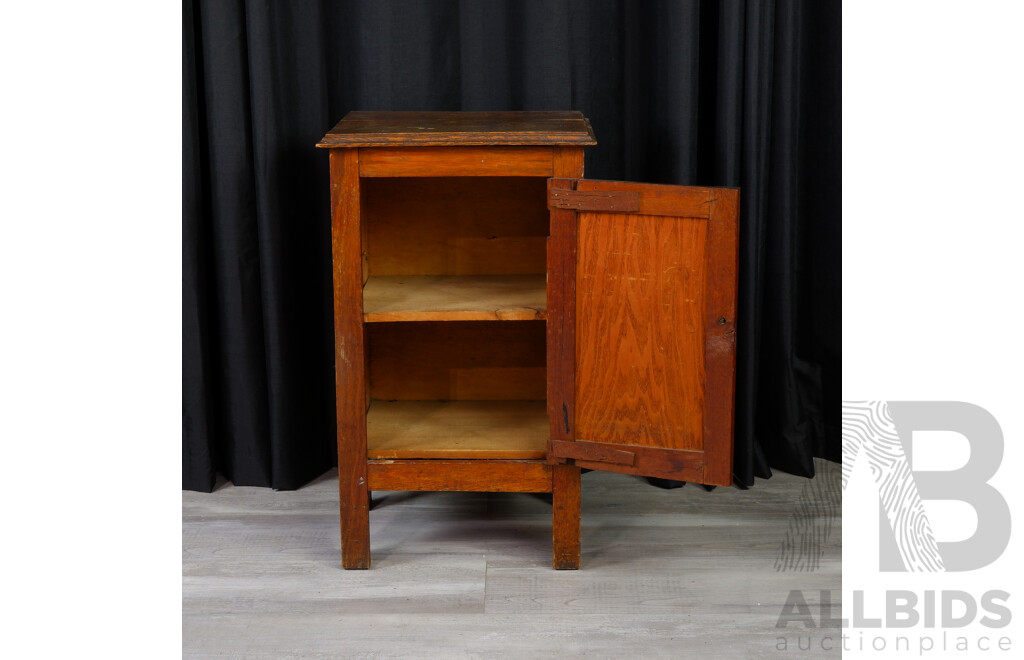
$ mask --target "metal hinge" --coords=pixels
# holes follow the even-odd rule
[[[583,211],[604,211],[635,212],[639,211],[639,193],[634,191],[585,191],[553,188],[549,190],[548,204],[549,208],[573,209]]]
[[[610,445],[581,441],[551,441],[549,445],[549,458],[562,459],[575,459],[583,461],[631,466],[635,464],[636,457],[634,453],[617,449]]]

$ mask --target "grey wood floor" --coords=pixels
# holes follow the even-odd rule
[[[801,589],[816,618],[820,590],[831,590],[837,618],[841,586],[841,507],[836,496],[824,497],[821,484],[837,475],[838,466],[821,462],[814,481],[781,473],[747,491],[721,487],[710,493],[692,484],[676,490],[658,490],[638,478],[594,471],[583,476],[583,551],[581,571],[551,570],[551,506],[541,495],[465,493],[375,493],[376,506],[370,513],[372,568],[366,572],[341,570],[335,472],[294,493],[225,485],[212,494],[183,492],[183,649],[185,657],[475,658],[668,657],[756,658],[839,655],[838,631],[808,629],[793,623],[783,630],[775,627],[790,590]],[[804,550],[797,564],[806,570],[776,570],[793,564],[793,548]],[[790,533],[810,531],[801,541]],[[784,545],[788,562],[779,562]],[[778,650],[783,637],[789,649]]]

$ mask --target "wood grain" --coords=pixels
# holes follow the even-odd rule
[[[546,184],[544,178],[524,177],[443,178],[363,179],[363,217],[368,226],[368,264],[371,276],[541,274],[545,272],[545,246],[549,223],[546,205]]]
[[[385,147],[361,149],[360,162],[360,177],[437,177],[450,176],[473,177],[499,176],[518,177],[549,177],[552,172],[552,151],[550,147],[465,146],[440,149],[432,147]]]
[[[706,220],[611,213],[579,213],[576,290],[576,438],[595,442],[693,450],[702,449],[702,419],[704,403],[704,312]]]
[[[333,284],[334,306],[339,504],[342,542],[342,566],[349,569],[369,569],[369,542],[368,497],[366,483],[366,430],[365,417],[366,383],[362,309],[362,250],[361,246],[358,163],[358,152],[353,150],[331,151]]]
[[[552,209],[551,214],[551,235],[548,253],[548,301],[549,317],[547,325],[548,374],[548,414],[551,440],[572,440],[575,436],[574,420],[575,320],[576,213],[566,209]],[[561,570],[579,569],[581,549],[581,470],[576,465],[558,465],[553,467],[552,516],[552,567]],[[584,174],[584,156],[582,148],[556,148],[554,162],[554,177],[549,183],[549,188],[575,188],[575,181]]]
[[[585,145],[596,143],[589,121],[578,111],[430,112],[386,112],[352,111],[324,136],[317,147],[409,145],[557,145],[562,144]]]
[[[709,188],[613,181],[581,179],[576,186],[579,191],[595,191],[631,192],[639,194],[639,203],[635,212],[644,215],[697,218],[707,218],[710,214],[711,205],[720,190],[739,192],[732,189]]]
[[[635,446],[627,448],[634,454],[634,462],[629,465],[606,461],[578,460],[573,461],[578,468],[633,474],[698,483],[703,483],[706,451],[701,451]],[[609,445],[608,446],[621,449],[624,445]]]
[[[489,275],[485,276],[390,276],[369,278],[364,289],[364,322],[449,321],[496,321],[542,320],[546,317],[545,275]]]
[[[704,446],[706,457],[702,483],[713,485],[731,485],[733,476],[735,367],[736,359],[736,327],[739,230],[739,190],[717,189],[708,224],[707,237],[707,270],[708,282],[704,316],[706,389],[703,416]]]
[[[545,457],[547,440],[547,420],[544,401],[377,401],[372,402],[367,414],[367,456],[371,459],[541,459]]]
[[[551,467],[553,476],[552,483],[553,502],[552,513],[552,567],[558,570],[574,570],[579,568],[581,553],[581,469],[575,465],[556,465]]]
[[[487,460],[415,460],[397,461],[371,461],[368,466],[371,490],[406,491],[461,491],[484,492],[552,492],[552,468],[541,461]]]
[[[373,398],[388,400],[545,400],[545,325],[543,321],[504,322],[470,321],[459,322],[374,323],[366,326],[370,342],[370,393]]]

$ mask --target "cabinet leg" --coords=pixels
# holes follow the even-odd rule
[[[351,482],[346,484],[344,479],[340,480],[341,551],[343,569],[368,569],[370,564],[369,521],[369,492],[366,487],[365,476],[353,475]]]
[[[553,503],[553,568],[558,569],[579,569],[581,546],[580,538],[581,532],[581,475],[580,468],[570,465],[556,465],[553,469],[552,499]]]

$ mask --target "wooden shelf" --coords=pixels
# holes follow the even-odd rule
[[[369,277],[363,291],[364,322],[418,321],[445,321],[544,320],[546,315],[546,275],[435,276],[399,276]]]
[[[425,459],[436,458],[459,459],[540,459],[546,456],[549,427],[545,401],[384,401],[374,400],[367,413],[367,458],[372,459]]]

